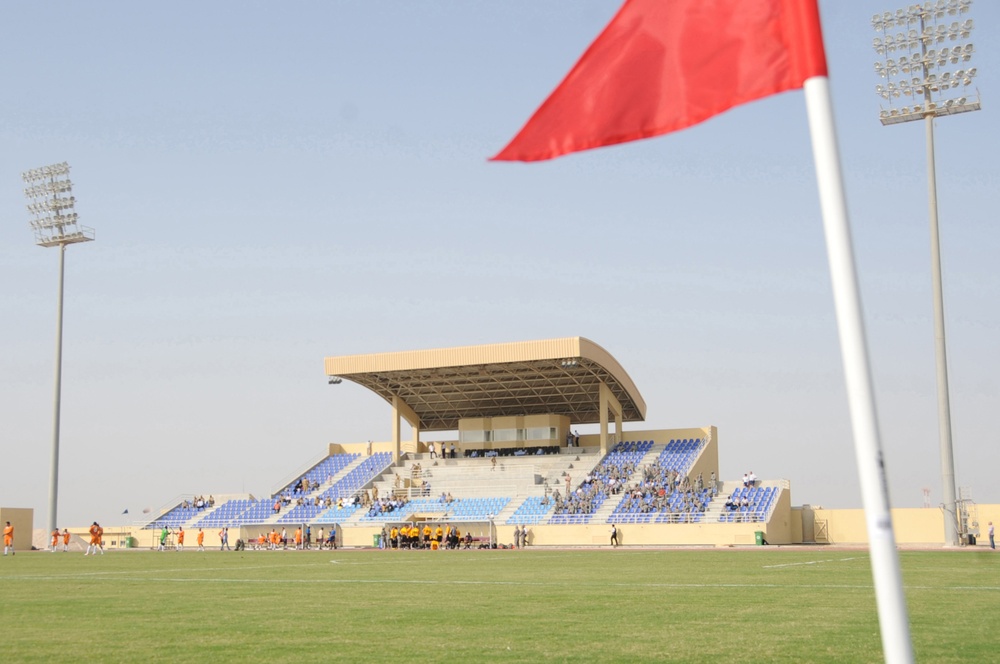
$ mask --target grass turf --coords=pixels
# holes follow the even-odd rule
[[[865,662],[882,660],[869,558],[864,551],[761,549],[741,550],[568,550],[397,552],[360,551],[204,552],[113,551],[102,557],[26,552],[0,560],[0,620],[6,661],[162,661],[233,658],[260,661],[340,660],[345,661],[450,661],[486,659],[507,662],[564,661],[706,661]],[[997,650],[996,617],[1000,612],[1000,559],[987,551],[901,552],[915,654],[920,661],[946,662],[991,661]]]

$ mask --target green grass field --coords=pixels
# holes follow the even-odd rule
[[[306,661],[715,661],[864,662],[882,660],[869,560],[865,551],[766,549],[737,550],[570,550],[395,552],[364,551],[194,552],[113,551],[102,557],[28,552],[0,559],[0,624],[5,662],[42,661]],[[986,662],[1000,659],[1000,558],[987,551],[901,552],[916,657],[923,662]]]

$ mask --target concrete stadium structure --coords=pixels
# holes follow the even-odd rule
[[[195,508],[180,503],[164,507],[151,521],[135,526],[130,543],[152,547],[162,529],[208,530],[207,545],[219,546],[216,530],[230,527],[230,542],[255,540],[263,532],[301,527],[336,531],[339,546],[371,546],[391,523],[452,524],[482,540],[508,544],[516,527],[528,527],[530,546],[607,546],[613,523],[624,546],[735,545],[817,543],[864,544],[867,538],[862,510],[834,510],[792,505],[790,481],[766,478],[747,491],[740,480],[719,477],[719,432],[712,426],[665,430],[625,429],[625,424],[643,421],[647,407],[635,384],[611,354],[586,338],[574,338],[325,358],[325,371],[331,383],[349,380],[367,388],[389,403],[392,420],[392,439],[379,442],[334,443],[293,475],[279,482],[267,498],[216,495],[213,505]],[[893,511],[899,544],[943,545],[943,511],[929,509]],[[600,490],[608,476],[619,476],[619,484],[634,487],[654,469],[691,480],[687,489],[626,501],[621,493]],[[1000,515],[1000,506],[978,506],[978,513],[964,515],[971,530]],[[749,491],[754,502],[749,509],[728,509],[723,503],[730,494]],[[574,436],[574,426],[598,424],[598,434]],[[388,496],[406,504],[387,513],[378,511]],[[578,511],[559,512],[559,490],[566,492],[563,508]],[[402,440],[403,420],[410,426],[412,437]],[[570,503],[570,494],[588,497],[585,503]],[[708,487],[709,477],[719,478],[714,495]],[[350,504],[357,496],[365,506]]]

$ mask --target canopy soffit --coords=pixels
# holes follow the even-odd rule
[[[586,424],[600,422],[600,383],[605,383],[622,407],[624,421],[642,421],[645,416],[645,403],[631,379],[618,362],[600,346],[582,336],[558,339],[426,350],[333,357],[325,358],[326,374],[363,385],[391,403],[397,396],[418,415],[422,430],[455,430],[460,419],[541,414],[567,415],[573,423]]]

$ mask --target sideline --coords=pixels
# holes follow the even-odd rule
[[[842,562],[858,560],[861,558],[857,557],[848,557],[850,558],[832,559],[820,560],[800,562],[769,565],[762,566],[763,569],[769,569],[798,566],[812,565],[835,562]]]

